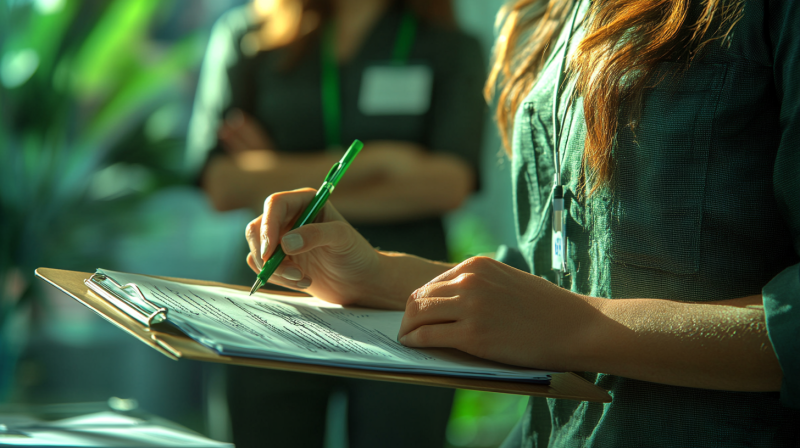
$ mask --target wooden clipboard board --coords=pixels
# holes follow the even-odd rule
[[[251,358],[222,356],[179,332],[164,332],[149,328],[114,306],[91,290],[84,282],[91,277],[91,273],[45,268],[40,268],[35,271],[37,276],[94,311],[102,317],[166,356],[174,360],[185,359],[336,376],[372,380],[388,381],[429,386],[467,389],[512,394],[558,398],[597,402],[611,402],[611,398],[607,392],[574,373],[568,372],[553,375],[549,385],[532,384],[516,382],[377,371],[275,361]],[[209,286],[220,286],[250,292],[248,287],[207,281],[157,277],[182,283]],[[306,296],[299,293],[280,293],[295,296]]]

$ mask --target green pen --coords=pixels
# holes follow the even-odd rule
[[[359,140],[355,140],[344,154],[340,161],[334,164],[312,200],[297,220],[291,230],[293,230],[313,221],[326,202],[347,169],[363,147],[363,143]],[[285,253],[280,245],[266,262],[262,268],[250,292],[251,295],[262,286],[266,283],[285,257]]]

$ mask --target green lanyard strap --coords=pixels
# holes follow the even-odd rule
[[[336,60],[335,44],[336,40],[336,22],[332,19],[324,28],[322,32],[321,65],[322,76],[321,82],[323,119],[326,144],[328,148],[342,147],[341,130],[341,94],[338,64]],[[416,20],[411,12],[405,11],[403,15],[397,31],[392,57],[392,63],[398,65],[406,65],[413,46],[417,25]]]
[[[336,24],[332,19],[327,25],[323,31],[322,42],[322,103],[323,121],[327,148],[333,148],[341,146],[341,107],[339,73],[335,52]]]
[[[406,11],[403,15],[398,30],[393,51],[392,62],[397,65],[405,65],[407,62],[413,46],[417,23],[414,17],[410,12]]]

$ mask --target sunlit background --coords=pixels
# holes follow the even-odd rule
[[[212,24],[226,10],[244,2],[240,0],[0,0],[0,404],[74,403],[105,400],[113,396],[136,399],[141,408],[220,440],[228,437],[221,397],[214,395],[215,367],[189,361],[173,362],[130,337],[32,275],[37,266],[92,272],[97,267],[141,273],[232,282],[234,267],[243,261],[246,249],[242,228],[252,217],[250,211],[214,212],[184,169],[184,142],[200,65]],[[499,138],[488,118],[482,165],[482,189],[464,208],[446,218],[452,262],[514,242],[508,164],[500,155]],[[448,444],[459,447],[489,447],[498,445],[524,409],[523,397],[458,390],[447,434]],[[503,0],[455,0],[460,27],[482,40],[487,58],[492,44],[494,17]],[[333,435],[327,442],[329,447],[343,446]]]

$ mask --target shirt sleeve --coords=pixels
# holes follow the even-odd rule
[[[514,268],[530,273],[531,269],[529,265],[519,249],[510,247],[506,245],[500,245],[495,254],[495,259]]]
[[[222,152],[218,142],[217,133],[225,112],[230,109],[241,95],[243,60],[239,46],[239,42],[243,34],[251,25],[252,19],[246,9],[243,7],[234,9],[224,14],[213,27],[202,65],[187,135],[185,164],[186,174],[191,178],[198,180],[208,160],[213,154]]]
[[[774,173],[774,190],[779,209],[790,230],[795,251],[800,255],[800,33],[796,33],[796,26],[800,21],[800,2],[780,0],[770,0],[768,26],[774,57],[773,71],[780,109],[781,140],[776,159]],[[764,306],[769,337],[781,366],[783,373],[781,400],[784,405],[800,408],[800,263],[787,268],[767,284],[763,290]]]
[[[479,171],[481,147],[487,107],[482,95],[483,84],[486,72],[482,50],[478,41],[470,36],[458,33],[450,36],[453,41],[441,46],[447,50],[447,57],[434,83],[429,139],[428,143],[431,150],[435,152],[452,154],[464,160],[473,168],[477,178]]]
[[[783,372],[783,381],[781,389],[781,402],[787,406],[800,408],[800,302],[798,298],[800,293],[800,265],[795,265],[786,269],[767,284],[763,291],[763,300],[769,337],[779,361]]]

